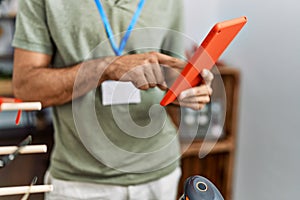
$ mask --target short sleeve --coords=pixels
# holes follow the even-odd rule
[[[16,27],[13,41],[12,46],[14,47],[47,54],[52,55],[53,53],[53,46],[49,30],[47,23],[45,3],[45,0],[19,0],[19,8],[16,21]]]
[[[170,27],[167,28],[171,30],[172,31],[169,31],[164,40],[162,48],[162,52],[171,56],[181,58],[185,58],[184,53],[184,12],[183,1],[181,0],[173,0],[172,6],[173,6],[172,12],[170,18]]]

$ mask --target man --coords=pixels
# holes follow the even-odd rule
[[[14,42],[15,52],[13,82],[15,96],[26,101],[40,101],[44,107],[52,106],[55,132],[55,144],[52,154],[50,167],[46,181],[54,185],[54,191],[47,195],[47,199],[175,199],[177,186],[180,177],[179,160],[180,152],[176,130],[170,119],[164,115],[164,109],[156,106],[163,97],[167,81],[173,69],[181,69],[186,64],[179,59],[161,53],[182,56],[183,49],[179,40],[172,32],[182,30],[182,0],[147,0],[135,26],[136,30],[131,34],[122,56],[116,56],[107,42],[107,36],[94,1],[90,0],[83,1],[79,0],[66,1],[60,0],[20,0]],[[113,31],[117,35],[125,31],[137,7],[138,1],[116,0],[101,1]],[[202,108],[205,103],[209,102],[211,75],[207,70],[203,75],[209,85],[203,85],[184,91],[179,99],[182,105],[197,109]],[[127,103],[104,105],[104,99],[111,93],[109,80],[129,82],[139,89],[136,99],[131,99],[129,94]]]

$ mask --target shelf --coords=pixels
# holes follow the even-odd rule
[[[12,81],[9,79],[0,79],[0,96],[13,96],[12,85]]]
[[[207,153],[213,154],[216,153],[227,152],[231,152],[234,148],[234,146],[230,139],[226,139],[228,140],[221,140],[216,142],[212,141],[205,142],[205,143],[202,141],[195,141],[191,144],[188,144],[184,142],[181,142],[181,145],[182,157],[192,156],[199,155],[199,151],[201,147],[202,149],[202,153],[206,154]]]

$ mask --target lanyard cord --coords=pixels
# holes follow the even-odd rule
[[[112,30],[107,17],[105,13],[104,9],[100,1],[101,0],[95,0],[95,2],[102,20],[104,25],[107,36],[110,42],[112,48],[114,52],[117,56],[120,56],[122,53],[125,47],[131,33],[137,21],[145,2],[145,0],[140,0],[139,4],[138,4],[136,12],[135,12],[131,21],[124,36],[121,41],[120,44],[119,49],[117,46],[114,39]]]

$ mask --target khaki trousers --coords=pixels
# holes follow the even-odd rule
[[[136,185],[126,186],[122,186],[99,184],[88,183],[65,181],[56,179],[51,176],[48,172],[45,177],[45,184],[52,184],[54,188],[53,192],[48,193],[44,196],[46,200],[175,200],[177,195],[177,189],[179,180],[181,176],[181,169],[177,168],[171,173],[157,180],[142,184]]]

